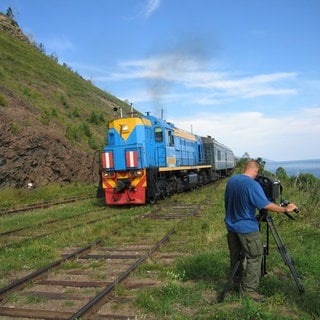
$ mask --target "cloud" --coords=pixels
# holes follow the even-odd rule
[[[147,0],[144,4],[140,12],[140,16],[141,16],[146,19],[147,19],[160,7],[161,1],[162,0]]]
[[[259,74],[251,75],[228,72],[218,70],[217,66],[213,66],[203,65],[196,56],[173,53],[155,56],[145,59],[123,61],[118,64],[117,70],[109,72],[96,78],[100,82],[107,81],[105,82],[116,81],[120,82],[129,81],[143,81],[146,90],[151,90],[160,89],[158,95],[167,95],[178,87],[185,90],[197,92],[195,94],[200,104],[215,104],[227,99],[250,99],[263,96],[292,96],[298,93],[297,89],[293,86],[295,81],[299,75],[295,72],[278,72],[266,74]]]
[[[142,112],[151,111],[153,115],[160,117],[159,108],[164,109],[166,119],[181,128],[190,131],[192,127],[194,133],[202,136],[210,135],[222,143],[232,148],[237,156],[241,156],[247,151],[253,158],[262,157],[274,160],[291,160],[319,158],[320,144],[317,137],[320,137],[320,106],[309,101],[303,93],[308,92],[308,81],[301,78],[300,74],[296,72],[275,72],[256,74],[229,72],[219,69],[217,65],[201,65],[193,55],[184,56],[174,53],[154,56],[144,59],[122,61],[112,70],[101,70],[95,73],[92,81],[99,81],[102,88],[104,84],[109,88],[114,87],[113,94],[124,100],[129,100]],[[235,111],[228,112],[236,107]]]
[[[136,9],[134,13],[132,15],[125,17],[124,18],[124,19],[129,20],[143,19],[146,20],[159,8],[161,4],[161,0],[141,0],[137,7],[134,9]]]
[[[302,108],[290,114],[281,117],[277,116],[267,115],[261,112],[241,112],[199,113],[191,118],[183,117],[173,121],[177,127],[190,131],[191,125],[194,133],[203,136],[210,135],[222,143],[232,148],[237,156],[241,156],[247,151],[252,158],[263,157],[275,160],[294,160],[319,158],[320,141],[316,138],[320,136],[320,127],[319,123],[320,113],[320,107],[314,108]]]

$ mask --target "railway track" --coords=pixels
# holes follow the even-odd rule
[[[112,301],[117,300],[115,293],[115,288],[125,281],[133,271],[168,241],[175,233],[181,224],[185,222],[189,217],[194,216],[200,211],[200,205],[178,205],[169,209],[161,210],[158,206],[146,214],[134,218],[136,224],[153,218],[152,228],[133,240],[131,236],[118,242],[117,236],[122,230],[115,230],[114,233],[104,238],[99,239],[83,248],[75,248],[64,253],[60,259],[45,267],[21,278],[0,289],[0,315],[12,318],[46,319],[50,320],[55,319],[137,319],[134,311],[127,311],[126,315],[116,309],[105,307]],[[155,234],[159,235],[159,230],[163,230],[162,236],[155,240]],[[143,286],[151,285],[144,281]],[[111,242],[113,246],[104,245]]]
[[[37,203],[30,204],[18,206],[10,208],[4,208],[0,209],[0,216],[9,214],[13,214],[24,213],[30,211],[32,211],[38,209],[43,209],[58,205],[70,203],[88,199],[96,197],[96,196],[92,194],[88,194],[88,195],[77,196],[73,197],[69,197],[69,198],[56,201],[45,201]]]
[[[109,217],[102,216],[98,210],[95,215],[88,218],[88,213],[86,212],[79,214],[77,213],[73,215],[66,217],[61,217],[50,220],[44,222],[40,222],[36,224],[4,231],[5,232],[0,232],[0,250],[14,246],[18,246],[23,244],[27,241],[32,241],[60,232],[83,226],[84,224],[88,225],[102,220]],[[70,224],[64,227],[57,227],[58,224],[64,223],[70,219]],[[103,207],[100,211],[104,210]],[[37,230],[36,232],[33,230]]]

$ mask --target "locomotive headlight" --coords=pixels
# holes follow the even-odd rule
[[[127,124],[124,124],[120,126],[120,130],[121,134],[126,133],[129,131],[129,128]]]
[[[133,170],[129,171],[129,176],[132,178],[136,177],[140,177],[143,176],[143,170]]]
[[[103,177],[106,178],[114,178],[115,177],[115,173],[112,169],[111,171],[107,171],[103,172]]]
[[[143,176],[143,172],[144,174],[143,170],[136,170],[136,176],[139,177]]]

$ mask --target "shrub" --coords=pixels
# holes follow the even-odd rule
[[[7,101],[5,97],[1,95],[0,96],[0,106],[7,106]]]

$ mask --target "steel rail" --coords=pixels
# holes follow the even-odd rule
[[[57,205],[69,203],[78,201],[88,199],[95,197],[95,195],[89,194],[91,195],[87,195],[75,197],[70,197],[70,198],[57,201],[49,202],[51,201],[45,201],[43,202],[24,205],[17,207],[1,209],[0,212],[0,216],[5,215],[13,214],[23,212],[31,211],[36,209],[47,208]]]
[[[110,293],[115,287],[119,283],[125,279],[129,275],[143,262],[149,257],[165,242],[175,233],[177,228],[182,224],[191,216],[198,212],[200,206],[199,204],[195,210],[194,210],[183,219],[174,227],[144,255],[141,257],[127,269],[123,272],[110,284],[96,296],[92,299],[77,312],[68,320],[76,320],[88,315],[97,310],[101,308],[101,306],[105,303],[105,299],[106,295]]]
[[[43,238],[47,236],[49,236],[58,232],[61,232],[75,228],[80,227],[84,225],[92,224],[98,221],[100,221],[104,218],[98,217],[100,218],[95,218],[91,220],[85,221],[84,222],[58,229],[48,233],[45,233],[30,237],[26,238],[24,238],[15,242],[9,243],[2,246],[0,246],[0,250],[14,246],[18,246],[21,243],[27,241],[32,241]],[[20,231],[25,230],[34,228],[33,227],[32,225],[31,227],[25,228],[17,231]],[[40,226],[49,225],[51,222],[47,224],[40,224],[37,226]],[[72,218],[77,217],[75,216],[73,217],[69,217]],[[0,236],[2,235],[4,234],[0,234]]]
[[[25,277],[13,282],[6,286],[0,289],[0,301],[9,293],[15,290],[21,289],[22,288],[26,286],[29,281],[37,279],[50,270],[60,265],[64,262],[77,256],[80,256],[90,250],[95,246],[101,243],[104,239],[100,239],[95,242],[94,242],[83,248],[81,248],[52,263],[52,264],[45,266],[45,267],[25,276]]]
[[[146,253],[139,257],[124,271],[120,273],[116,279],[112,282],[105,283],[106,287],[85,305],[77,311],[68,312],[62,313],[58,316],[59,311],[50,310],[37,312],[37,310],[27,310],[28,312],[24,313],[24,309],[18,310],[27,317],[36,318],[40,316],[42,312],[48,312],[45,317],[41,316],[41,318],[50,319],[50,320],[59,318],[75,320],[81,318],[90,318],[96,316],[96,312],[105,304],[107,296],[115,287],[119,283],[129,276],[135,269],[149,257],[176,232],[177,228],[189,218],[197,213],[201,205],[197,205],[197,208],[193,207],[190,213],[185,215],[160,241],[156,242],[154,246],[148,249]],[[38,279],[52,269],[60,265],[67,260],[77,257],[84,257],[93,247],[98,245],[103,241],[110,236],[97,240],[85,247],[64,256],[60,259],[49,265],[26,276],[10,284],[3,288],[0,288],[0,301],[4,300],[8,293],[24,288],[29,284],[29,281]],[[10,308],[3,306],[2,310],[7,315],[15,315]]]

